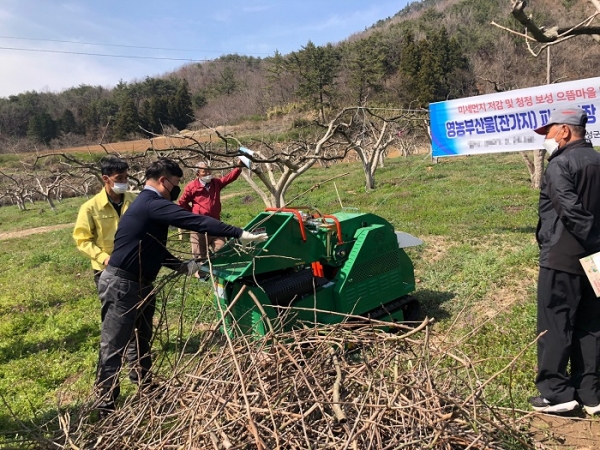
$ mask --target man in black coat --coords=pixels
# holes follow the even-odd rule
[[[99,279],[98,290],[102,305],[102,327],[97,377],[95,387],[100,400],[97,406],[101,419],[115,409],[115,401],[119,394],[119,374],[124,356],[131,366],[129,378],[143,389],[151,386],[151,358],[150,345],[156,299],[153,284],[162,266],[190,275],[195,274],[200,268],[194,260],[186,262],[180,260],[171,254],[166,247],[169,226],[226,237],[237,238],[244,244],[254,241],[261,242],[267,239],[267,234],[253,234],[210,217],[191,213],[174,203],[180,193],[179,182],[184,173],[175,161],[161,157],[146,169],[146,185],[121,218],[115,237],[114,249],[109,262]]]
[[[544,147],[550,155],[544,176],[539,197],[539,218],[536,235],[540,251],[539,263],[537,328],[539,333],[545,332],[538,341],[538,367],[535,383],[541,395],[528,399],[534,410],[555,413],[569,412],[582,406],[589,415],[600,413],[600,394],[598,372],[600,368],[600,299],[597,299],[578,259],[600,251],[600,155],[585,138],[588,115],[579,107],[553,110],[547,124],[534,131],[545,136]]]

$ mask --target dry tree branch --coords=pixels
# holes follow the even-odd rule
[[[491,25],[495,26],[503,30],[525,38],[528,50],[535,58],[543,51],[550,46],[558,44],[573,37],[583,35],[590,35],[599,41],[600,27],[590,25],[600,13],[600,3],[596,0],[590,0],[599,11],[589,16],[579,23],[573,26],[563,28],[555,27],[546,28],[537,26],[530,16],[526,16],[524,10],[528,3],[524,0],[520,0],[513,3],[512,16],[525,27],[525,33],[521,33],[492,21]],[[537,50],[532,49],[530,44],[531,40],[543,44]]]

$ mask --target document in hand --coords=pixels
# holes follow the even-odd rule
[[[600,252],[596,253],[580,259],[580,262],[592,286],[597,297],[600,297]]]

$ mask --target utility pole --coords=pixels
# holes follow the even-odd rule
[[[547,46],[546,51],[547,49],[547,56],[546,60],[547,66],[547,78],[546,82],[547,84],[551,84],[551,54],[550,52],[551,46]]]

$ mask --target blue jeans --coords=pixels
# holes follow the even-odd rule
[[[98,292],[102,306],[101,315],[102,319],[99,357],[95,387],[103,402],[114,403],[120,392],[119,381],[119,375],[122,365],[123,357],[127,359],[130,367],[129,378],[138,385],[151,383],[150,369],[152,364],[150,343],[152,336],[152,323],[156,301],[152,284],[142,284],[104,270],[101,275],[98,282]]]

